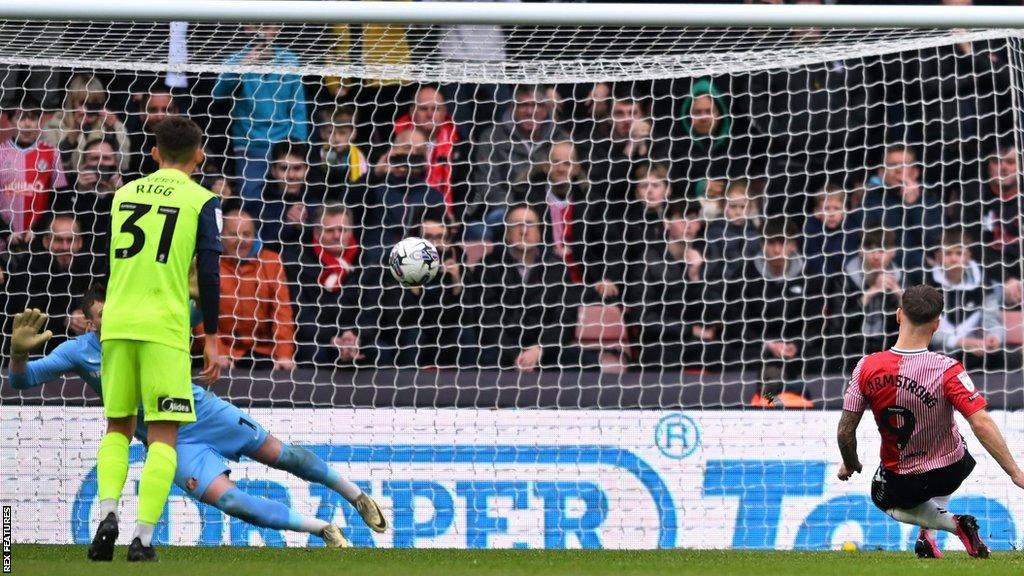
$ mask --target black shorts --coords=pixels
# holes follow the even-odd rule
[[[913,508],[937,496],[947,496],[955,492],[974,469],[976,462],[966,450],[963,458],[954,464],[919,474],[896,474],[880,466],[872,482],[871,491],[872,500],[877,507],[884,511],[894,508],[905,509]]]

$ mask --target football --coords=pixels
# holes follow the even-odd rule
[[[398,282],[406,286],[421,286],[431,281],[435,278],[440,267],[440,259],[438,251],[430,242],[418,237],[407,237],[394,246],[390,254],[390,265],[391,273]]]

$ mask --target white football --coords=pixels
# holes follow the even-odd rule
[[[438,251],[430,242],[418,237],[407,237],[393,247],[389,259],[391,273],[398,282],[406,286],[422,286],[435,278],[440,267],[440,259]]]

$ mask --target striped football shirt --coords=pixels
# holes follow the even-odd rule
[[[51,191],[67,186],[67,182],[62,170],[58,151],[50,145],[40,140],[26,148],[22,148],[11,139],[0,143],[0,215],[9,225],[12,232],[19,232],[30,229],[34,221],[49,210]]]
[[[918,474],[953,464],[964,456],[965,444],[953,416],[954,409],[967,417],[986,407],[986,402],[961,363],[949,357],[926,350],[901,350],[894,348],[863,357],[856,366],[844,398],[844,410],[858,412],[872,409],[882,439],[881,454],[882,467],[896,474]]]

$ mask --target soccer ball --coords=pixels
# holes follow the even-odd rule
[[[407,237],[394,246],[390,254],[389,262],[392,275],[398,282],[406,286],[422,286],[435,278],[440,267],[440,259],[438,251],[430,242],[418,237]]]

